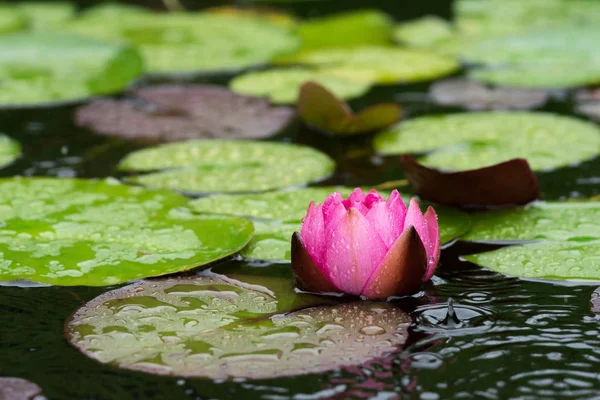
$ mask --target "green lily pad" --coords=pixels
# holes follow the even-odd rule
[[[188,193],[231,192],[240,192],[263,191],[280,188],[303,185],[307,183],[324,179],[334,171],[335,163],[326,155],[312,148],[308,147],[284,143],[224,140],[199,140],[173,143],[141,150],[129,154],[119,165],[120,170],[141,172],[163,170],[127,178],[128,181],[156,188],[173,189]]]
[[[70,3],[54,2],[23,2],[16,5],[30,20],[30,28],[34,30],[47,30],[53,28],[60,28],[61,25],[74,18],[76,10],[74,4]]]
[[[470,75],[474,79],[500,85],[529,87],[560,88],[592,84],[600,82],[600,56],[596,50],[600,37],[600,29],[593,27],[568,27],[566,28],[529,32],[522,34],[479,41],[465,47],[462,52],[462,57],[470,61],[486,64],[491,67],[473,70]]]
[[[306,214],[310,202],[322,203],[332,193],[338,191],[346,198],[352,192],[353,188],[339,187],[316,187],[296,190],[270,192],[261,194],[229,195],[210,196],[193,200],[187,206],[196,213],[213,213],[279,221],[284,222],[299,222]]]
[[[81,307],[67,323],[65,331],[68,340],[86,355],[101,362],[122,368],[155,374],[187,377],[264,379],[324,372],[346,366],[359,365],[376,358],[387,355],[405,343],[409,317],[399,309],[387,303],[374,303],[362,302],[307,309],[283,315],[278,303],[280,298],[270,288],[238,281],[215,274],[195,277],[142,282],[106,293]]]
[[[20,155],[21,151],[20,145],[15,141],[4,135],[0,134],[0,168],[1,168],[11,163]]]
[[[562,241],[566,240],[573,241],[600,240],[600,227],[597,223],[600,217],[600,202],[538,202],[526,207],[488,212],[476,213],[472,214],[473,222],[470,230],[463,238],[464,240],[479,241],[543,240]]]
[[[75,100],[98,94],[106,94],[120,91],[143,72],[142,58],[135,49],[126,46],[109,44],[90,39],[64,34],[44,32],[33,32],[0,37],[0,104],[13,105],[36,104],[50,102]]]
[[[186,202],[186,198],[169,192],[156,192],[120,184],[114,181],[93,181],[58,179],[37,179],[15,178],[0,180],[0,281],[27,279],[36,282],[68,286],[73,285],[101,286],[115,284],[146,277],[168,274],[186,270],[224,258],[242,249],[251,238],[253,229],[250,221],[232,217],[206,216],[190,221],[173,217],[168,212]]]
[[[290,244],[292,234],[300,230],[301,220],[306,214],[310,202],[323,203],[327,196],[335,191],[339,192],[345,197],[352,193],[352,188],[340,187],[317,187],[286,191],[244,195],[224,195],[205,197],[191,201],[188,205],[189,209],[196,213],[205,214],[213,213],[245,217],[253,219],[255,230],[255,235],[250,243],[241,253],[244,258],[279,261],[290,261]],[[433,205],[439,217],[440,234],[442,243],[448,242],[464,234],[469,230],[471,223],[470,215],[452,208]],[[429,204],[422,201],[421,207],[423,212]],[[404,196],[404,200],[408,201],[410,197]]]
[[[513,112],[501,113],[476,113],[454,114],[424,117],[407,121],[386,132],[381,133],[374,138],[374,148],[382,154],[421,153],[428,152],[419,161],[431,167],[453,170],[464,170],[475,169],[496,164],[514,158],[526,158],[533,170],[547,170],[566,166],[593,158],[600,152],[600,130],[593,124],[572,118],[544,113]]]
[[[365,82],[346,79],[318,71],[298,68],[288,69],[279,68],[265,71],[251,72],[241,75],[233,79],[230,84],[231,90],[238,93],[248,95],[268,97],[271,102],[281,104],[290,104],[296,102],[298,97],[300,88],[305,82],[312,81],[316,82],[325,87],[338,97],[345,99],[350,99],[362,96],[369,90],[371,86],[370,82]]]
[[[342,47],[354,47],[366,45],[385,45],[391,43],[393,24],[390,16],[378,10],[359,10],[330,15],[306,21],[297,27],[297,32],[302,40],[302,49],[312,49]]]
[[[394,47],[372,46],[366,46],[346,49],[325,49],[302,53],[285,61],[309,65],[329,75],[354,81],[383,84],[395,84],[401,82],[415,82],[426,81],[442,77],[451,74],[459,69],[459,65],[456,59],[435,53],[426,51]]]
[[[291,223],[285,223],[265,221],[253,221],[255,233],[251,241],[239,254],[246,259],[253,260],[258,260],[281,261],[286,262],[291,260],[291,238],[294,232],[298,232],[301,227],[301,222]]]
[[[600,280],[600,241],[582,243],[572,242],[550,242],[507,247],[490,252],[473,255],[464,257],[469,261],[504,274],[528,278],[539,278],[557,280],[592,280],[596,281]]]
[[[258,17],[254,18],[244,16],[209,13],[176,13],[162,14],[138,11],[134,8],[127,12],[128,18],[105,19],[92,12],[91,17],[84,17],[66,27],[70,31],[89,36],[128,42],[138,47],[144,56],[149,72],[160,73],[213,72],[228,72],[235,71],[255,65],[268,63],[275,55],[294,51],[299,45],[299,39],[287,29],[269,23]],[[98,14],[105,16],[110,9]]]
[[[0,5],[0,35],[8,34],[24,30],[28,28],[30,23],[29,19],[25,13],[18,9],[13,7],[9,7],[4,5]]]
[[[405,45],[417,47],[425,47],[432,46],[439,42],[453,37],[454,33],[449,22],[436,16],[426,16],[418,19],[405,22],[398,25],[395,29],[393,35],[395,40]]]

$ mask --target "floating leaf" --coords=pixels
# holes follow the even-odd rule
[[[495,271],[509,275],[530,278],[538,278],[558,280],[600,280],[600,241],[582,243],[572,242],[549,242],[507,247],[490,252],[466,256],[467,260]]]
[[[367,46],[345,49],[328,49],[302,53],[295,57],[292,57],[287,61],[309,65],[328,75],[359,82],[385,84],[426,81],[445,76],[459,70],[459,63],[453,58],[430,52],[393,47],[373,46]]]
[[[38,398],[38,396],[42,396],[42,389],[37,385],[24,379],[9,377],[0,377],[0,399],[7,400],[34,400]]]
[[[469,110],[533,109],[541,106],[548,100],[548,94],[546,91],[526,88],[489,88],[479,83],[463,79],[450,79],[433,84],[430,90],[430,95],[435,103],[446,106],[464,107]]]
[[[600,227],[597,223],[600,217],[600,202],[593,202],[538,202],[524,208],[520,208],[473,214],[473,222],[470,230],[463,238],[464,240],[479,241],[495,241],[532,240],[575,241],[600,240]]]
[[[405,343],[409,318],[405,313],[390,304],[362,302],[307,309],[288,314],[281,314],[276,295],[267,287],[247,284],[220,276],[213,275],[157,281],[145,281],[109,292],[91,301],[76,312],[66,327],[66,336],[71,343],[85,354],[99,361],[123,368],[157,374],[187,377],[269,379],[280,377],[324,372],[345,366],[358,365],[390,353]]]
[[[45,32],[35,32],[0,37],[0,79],[2,83],[0,94],[0,105],[23,105],[62,101],[71,101],[97,94],[111,93],[120,91],[142,73],[143,67],[139,53],[133,48],[121,45],[114,45],[70,35]]]
[[[294,69],[273,69],[265,71],[251,72],[241,75],[233,79],[230,84],[231,89],[235,92],[248,95],[268,97],[274,103],[288,104],[296,102],[299,94],[299,90],[304,83],[310,81],[314,81],[325,87],[340,98],[349,99],[362,96],[370,89],[371,84],[367,82],[358,82],[330,75],[317,71],[306,69],[292,68]]]
[[[502,113],[469,113],[422,117],[404,122],[389,130],[378,135],[374,141],[375,150],[383,154],[422,153],[429,152],[418,161],[430,167],[453,170],[465,170],[481,168],[500,163],[513,158],[526,158],[533,170],[544,170],[567,166],[596,157],[600,151],[600,131],[595,125],[572,118],[544,113],[506,112]]]
[[[521,204],[526,204],[539,198],[539,188],[537,178],[530,168],[526,160],[522,159],[515,159],[488,167],[460,172],[443,172],[420,165],[412,156],[401,156],[400,163],[413,189],[421,198],[442,204],[471,207],[479,207]]]
[[[127,13],[127,18],[121,17],[112,19],[102,18],[97,15],[85,16],[68,25],[66,29],[84,35],[119,41],[126,41],[140,48],[150,72],[159,73],[221,72],[232,72],[255,65],[268,63],[275,55],[294,51],[299,45],[299,39],[286,29],[266,22],[261,18],[210,13],[174,13],[162,14],[132,10]]]
[[[328,156],[312,148],[284,143],[216,140],[201,140],[173,143],[145,149],[130,153],[119,165],[120,170],[144,172],[148,171],[165,170],[127,178],[129,181],[157,188],[164,188],[193,193],[264,191],[279,188],[303,185],[307,183],[324,179],[334,171],[335,164]]]
[[[368,45],[385,45],[390,43],[392,38],[392,20],[390,16],[380,11],[367,9],[339,13],[309,20],[304,22],[298,26],[297,32],[302,40],[302,49],[338,48],[343,47],[354,47]]]
[[[206,216],[190,221],[170,216],[167,212],[186,203],[186,198],[167,192],[154,192],[109,181],[104,182],[60,179],[0,179],[0,281],[26,279],[37,282],[69,286],[74,285],[104,286],[141,278],[179,272],[227,257],[243,248],[253,235],[250,221],[231,217]]]
[[[465,47],[462,52],[462,56],[469,61],[486,64],[491,68],[473,70],[470,77],[476,80],[499,85],[522,87],[560,88],[578,86],[600,82],[600,57],[597,51],[597,44],[600,39],[600,29],[593,27],[568,27],[561,29],[556,29],[530,32],[519,35],[482,40]]]
[[[20,155],[21,151],[20,145],[15,141],[4,135],[0,134],[0,168],[1,168],[11,163]]]
[[[34,30],[47,30],[53,28],[60,28],[60,26],[75,17],[75,8],[74,4],[65,2],[53,2],[49,3],[41,2],[23,2],[16,5],[30,20],[30,28]]]
[[[286,261],[290,261],[291,255],[290,241],[293,233],[299,231],[301,226],[301,222],[291,223],[253,221],[255,233],[251,241],[240,253],[244,258],[252,260]]]
[[[299,117],[308,125],[319,130],[337,135],[353,135],[370,132],[388,127],[399,120],[401,116],[401,108],[394,103],[374,105],[362,110],[357,114],[353,113],[349,105],[321,85],[315,82],[308,82],[303,84],[300,90],[297,107]]]
[[[25,13],[20,10],[13,7],[9,7],[4,5],[0,5],[0,35],[8,34],[24,30],[28,28],[29,24],[29,19]]]
[[[204,85],[161,85],[139,89],[132,92],[130,99],[124,100],[104,99],[82,106],[77,110],[75,118],[77,124],[89,128],[98,133],[111,136],[169,141],[205,138],[228,138],[253,139],[273,136],[290,124],[295,116],[294,110],[286,107],[273,107],[266,100],[247,96],[237,95],[220,86]]]
[[[224,195],[205,197],[191,201],[188,205],[191,210],[198,213],[213,213],[253,218],[256,234],[249,245],[241,253],[245,258],[281,261],[290,261],[290,241],[293,233],[299,231],[301,224],[301,219],[305,216],[310,202],[323,203],[329,194],[338,191],[344,196],[348,196],[352,192],[352,188],[340,187],[315,187],[295,190],[257,194],[239,195]],[[470,216],[453,208],[434,206],[438,215],[440,232],[442,242],[448,242],[468,231],[470,224]],[[410,197],[404,196],[404,200],[408,201]],[[426,208],[426,203],[420,205]]]
[[[352,192],[352,188],[340,187],[312,187],[297,190],[279,191],[258,194],[228,195],[210,196],[192,200],[188,205],[191,210],[200,213],[213,213],[239,216],[252,218],[273,220],[283,222],[299,222],[306,214],[310,202],[322,203],[332,192],[339,191],[343,196],[347,196]]]
[[[421,47],[425,47],[430,46],[438,42],[452,37],[454,33],[449,22],[437,16],[430,15],[421,18],[401,23],[395,29],[393,34],[395,39],[399,42],[410,46]]]
[[[600,313],[600,288],[596,288],[592,294],[590,301],[590,305],[591,311],[597,314]]]
[[[268,8],[254,7],[221,6],[220,6],[217,6],[204,9],[205,12],[217,14],[231,15],[258,19],[262,19],[270,23],[284,28],[291,29],[297,25],[297,20],[293,15],[280,11]]]

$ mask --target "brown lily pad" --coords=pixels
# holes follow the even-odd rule
[[[448,79],[433,84],[430,90],[430,95],[433,101],[440,105],[461,107],[470,110],[522,110],[533,109],[542,106],[548,99],[548,93],[543,90],[524,88],[509,88],[505,87],[491,88],[476,82],[464,79]]]
[[[109,136],[116,136],[128,139],[144,139],[163,142],[178,141],[193,139],[255,139],[269,137],[275,135],[287,127],[294,118],[294,109],[287,107],[273,106],[266,100],[254,97],[235,94],[222,87],[210,85],[157,85],[132,91],[126,100],[102,99],[77,108],[75,119],[76,125],[88,128],[97,133]]]
[[[371,132],[385,128],[397,122],[401,117],[401,108],[396,104],[377,104],[364,109],[355,115],[349,105],[320,84],[311,81],[303,84],[301,88],[297,104],[297,111],[300,118],[308,125],[321,131],[335,135],[353,135]]]
[[[424,166],[411,156],[404,155],[400,157],[400,162],[409,181],[415,193],[423,199],[446,205],[477,208],[492,206],[519,205],[528,203],[539,198],[539,188],[537,178],[530,168],[526,159],[517,158],[484,168],[458,172],[445,172]]]
[[[41,396],[42,392],[41,388],[35,384],[24,379],[9,377],[0,377],[0,399],[5,400],[32,400],[37,396]]]

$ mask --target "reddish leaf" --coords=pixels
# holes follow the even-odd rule
[[[372,300],[384,300],[391,296],[402,296],[416,293],[422,285],[423,280],[427,267],[427,258],[426,251],[414,227],[410,225],[409,229],[405,230],[392,246],[386,255],[382,263],[369,279],[362,291],[362,295]]]
[[[427,167],[419,163],[412,156],[404,155],[399,159],[408,179],[416,194],[425,199],[441,204],[476,208],[490,206],[519,205],[528,203],[539,198],[539,188],[537,178],[530,168],[528,163],[525,159],[517,158],[491,166],[473,170],[457,172],[444,172]]]
[[[315,264],[301,240],[300,236],[297,232],[292,236],[291,259],[292,267],[296,281],[297,287],[303,290],[318,293],[330,293],[339,291],[320,270]]]
[[[378,104],[367,108],[355,115],[347,103],[338,98],[326,88],[314,82],[306,82],[301,87],[297,105],[297,112],[301,119],[308,125],[319,130],[336,135],[354,135],[382,129],[398,121],[401,116],[401,108],[395,104]]]
[[[192,139],[214,138],[229,139],[256,139],[275,135],[291,123],[295,116],[294,109],[287,107],[274,107],[263,99],[235,94],[223,87],[207,85],[158,85],[133,91],[129,99],[121,100],[105,99],[92,102],[77,109],[75,117],[76,124],[90,129],[100,134],[135,139],[147,139],[164,142]]]

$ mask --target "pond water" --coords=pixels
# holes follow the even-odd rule
[[[397,300],[393,303],[413,317],[406,346],[387,356],[357,367],[348,367],[315,375],[248,381],[219,381],[151,375],[101,364],[80,353],[63,336],[65,321],[82,305],[105,292],[123,286],[99,287],[0,287],[0,376],[22,377],[39,385],[48,399],[204,399],[217,398],[274,399],[369,398],[376,399],[409,398],[431,399],[474,398],[505,399],[599,398],[600,388],[600,316],[590,310],[590,300],[597,285],[529,280],[509,277],[461,260],[459,255],[473,252],[473,245],[459,242],[444,250],[436,275],[419,296]],[[92,178],[121,177],[116,165],[127,154],[148,144],[104,137],[75,126],[73,122],[74,105],[25,110],[15,109],[0,111],[0,131],[22,142],[23,157],[0,171],[0,176],[43,176]],[[276,140],[310,145],[330,155],[338,163],[335,175],[325,183],[350,186],[367,186],[405,178],[395,157],[376,157],[369,137],[341,141],[323,137],[297,123],[278,136]],[[538,174],[543,200],[562,200],[600,195],[600,158],[574,166]],[[396,101],[403,106],[405,118],[461,111],[456,108],[435,106],[427,96],[430,84],[375,87],[366,95],[350,103],[357,108],[376,102]],[[268,276],[292,278],[290,263],[248,263],[234,258],[211,266],[213,271],[226,270]],[[573,94],[560,92],[538,110],[573,116]],[[449,3],[424,2],[431,12],[448,15]],[[380,2],[382,7],[398,16],[402,16],[403,6],[394,2]],[[225,84],[229,77],[197,77],[193,82]],[[308,14],[309,5],[295,6]]]

